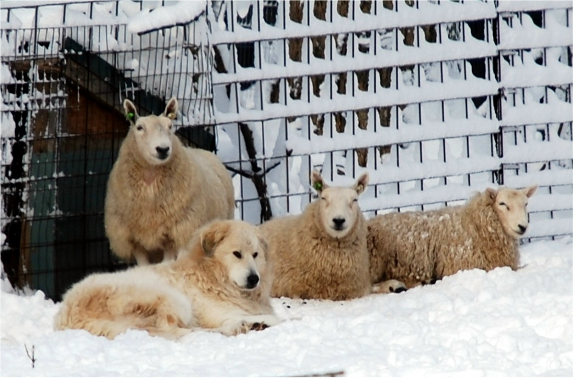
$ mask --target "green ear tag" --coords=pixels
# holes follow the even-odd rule
[[[134,119],[135,114],[131,112],[130,112],[126,114],[126,119],[130,121]]]
[[[324,185],[320,182],[316,182],[314,185],[314,187],[317,191],[321,191],[323,186]]]

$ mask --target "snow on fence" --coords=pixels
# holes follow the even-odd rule
[[[370,171],[371,187],[360,203],[369,216],[380,212],[435,208],[463,201],[475,190],[482,190],[488,185],[525,186],[537,182],[541,187],[530,207],[531,225],[527,238],[572,234],[572,3],[564,2],[417,1],[262,2],[227,2],[223,8],[213,13],[211,42],[219,59],[213,77],[216,118],[227,136],[220,139],[219,154],[233,167],[243,165],[244,176],[239,181],[241,193],[240,217],[255,222],[286,213],[299,213],[311,199],[308,176],[311,169],[320,169],[334,182],[350,182],[359,172]],[[251,154],[234,142],[248,131],[255,148]],[[246,170],[244,161],[247,156],[252,160]]]
[[[370,186],[359,202],[369,217],[382,212],[428,209],[461,203],[475,191],[499,184],[520,188],[537,182],[541,187],[529,205],[531,226],[525,240],[572,234],[572,2],[564,1],[289,1],[136,2],[124,0],[106,1],[65,1],[57,2],[2,3],[2,263],[12,282],[40,287],[55,299],[72,283],[93,270],[113,270],[122,266],[110,256],[103,230],[103,202],[107,178],[126,128],[119,105],[125,96],[134,99],[143,113],[160,112],[169,96],[177,96],[183,106],[177,132],[191,144],[217,151],[233,176],[238,207],[236,217],[257,223],[275,216],[300,212],[312,198],[308,174],[316,168],[335,183],[351,183],[360,172],[370,172]]]

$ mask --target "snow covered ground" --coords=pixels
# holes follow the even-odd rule
[[[500,268],[488,273],[477,270],[460,272],[433,285],[417,288],[400,294],[374,295],[347,302],[274,299],[273,304],[283,323],[263,331],[232,337],[206,332],[194,333],[177,342],[151,337],[143,331],[130,331],[112,341],[80,331],[53,332],[51,323],[59,305],[45,299],[41,291],[22,297],[14,294],[6,281],[2,282],[1,309],[1,376],[288,376],[341,371],[350,376],[573,376],[573,246],[571,236],[557,241],[539,241],[521,247],[522,270],[514,272],[507,268]],[[29,354],[35,358],[34,368],[26,352],[26,346]]]

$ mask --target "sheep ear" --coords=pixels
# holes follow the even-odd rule
[[[367,187],[369,180],[369,174],[366,172],[361,175],[357,180],[354,187],[358,194],[360,194],[364,192]]]
[[[534,185],[527,188],[523,189],[523,191],[528,198],[529,198],[535,193],[538,188],[538,185]]]
[[[316,191],[319,194],[325,189],[328,187],[320,173],[314,170],[311,175],[311,182],[312,186]]]
[[[486,191],[485,191],[491,200],[495,201],[495,200],[497,196],[498,191],[494,189],[490,188],[486,188]]]
[[[212,257],[214,254],[216,246],[222,241],[229,232],[229,225],[226,223],[215,222],[217,223],[213,223],[201,232],[200,236],[201,244],[203,250],[206,257]]]
[[[129,99],[125,99],[123,103],[124,112],[127,120],[129,121],[131,125],[135,124],[139,116],[138,114],[135,106]]]
[[[176,98],[172,97],[168,102],[166,106],[165,110],[163,114],[164,116],[173,120],[176,118],[178,109],[178,102]]]

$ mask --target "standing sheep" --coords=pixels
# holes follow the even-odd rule
[[[370,273],[372,283],[393,279],[402,281],[409,288],[454,274],[458,271],[477,268],[488,271],[498,267],[508,266],[515,270],[519,268],[519,255],[517,239],[526,232],[528,221],[526,208],[528,199],[536,191],[537,185],[521,190],[505,188],[494,189],[488,188],[483,192],[477,194],[464,205],[423,212],[392,213],[378,216],[368,220],[368,248],[370,255]]]
[[[126,116],[130,122],[130,128],[109,177],[105,206],[105,227],[112,251],[121,258],[130,261],[135,259],[138,265],[142,265],[175,258],[178,250],[187,243],[196,229],[213,219],[232,219],[234,214],[234,193],[232,181],[223,164],[215,155],[207,151],[185,147],[172,130],[172,121],[175,117],[178,106],[177,100],[173,97],[168,103],[163,114],[139,117],[134,104],[127,98],[123,104]]]
[[[320,174],[314,171],[311,176],[312,184],[321,198],[309,204],[300,215],[283,217],[265,222],[260,228],[268,243],[270,254],[270,260],[274,266],[274,278],[271,294],[276,297],[284,296],[294,298],[315,299],[346,300],[363,296],[371,292],[369,276],[369,258],[366,246],[366,235],[367,231],[365,219],[358,204],[358,197],[365,189],[368,182],[368,173],[363,173],[352,187],[331,187],[326,184]]]

